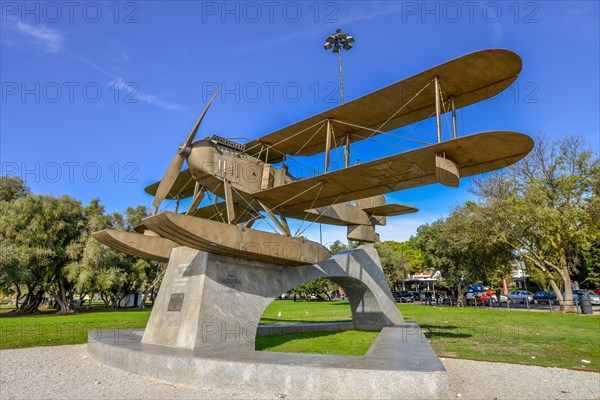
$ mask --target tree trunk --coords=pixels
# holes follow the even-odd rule
[[[29,305],[30,300],[32,295],[32,288],[28,286],[28,290],[24,300],[23,301],[19,309],[17,310],[21,310]]]
[[[565,294],[563,302],[560,307],[560,311],[566,313],[573,313],[577,312],[577,307],[574,301],[573,295],[573,291],[571,283],[570,274],[566,271],[561,271],[560,274],[563,281],[565,290]]]
[[[147,289],[144,293],[141,303],[139,306],[140,309],[145,309],[145,303],[148,297],[150,296],[153,305],[154,299],[154,295],[153,297],[154,290],[157,284],[161,281],[163,275],[159,275],[154,279],[152,283]]]
[[[457,307],[464,307],[465,303],[465,296],[467,289],[465,286],[464,288],[459,286],[458,291],[457,303]]]
[[[138,306],[139,309],[145,309],[145,303],[149,293],[149,290],[145,291],[144,291],[140,304]]]
[[[33,292],[28,293],[26,300],[22,304],[20,309],[15,310],[15,314],[21,315],[26,314],[32,314],[40,312],[38,309],[40,305],[43,298],[44,291],[40,289],[37,293],[33,294]]]
[[[109,302],[108,298],[103,294],[105,293],[100,292],[100,296],[105,305],[106,308],[109,308]]]
[[[15,310],[18,310],[19,308],[19,302],[20,298],[22,295],[21,291],[18,285],[16,285],[17,289],[16,297],[15,302]]]
[[[62,281],[59,281],[59,288],[58,292],[53,295],[59,307],[58,313],[63,314],[72,313],[73,311],[71,308],[70,303],[68,298]]]
[[[82,308],[83,308],[83,307],[85,300],[84,300],[86,293],[80,293],[79,296],[80,303],[79,307]]]

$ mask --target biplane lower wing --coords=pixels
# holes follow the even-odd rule
[[[461,178],[492,171],[511,165],[527,155],[533,147],[533,140],[525,134],[511,131],[489,131],[466,136],[346,168],[314,177],[304,179],[253,194],[256,198],[282,213],[288,210],[300,211],[393,192],[426,185],[438,182],[436,156],[441,156],[451,161],[457,166]]]
[[[190,169],[185,169],[180,172],[166,197],[166,198],[171,199],[179,198],[182,199],[187,198],[193,196],[196,182],[193,178]],[[160,181],[148,186],[144,189],[145,192],[153,196],[156,194]]]
[[[367,208],[362,209],[369,214],[379,216],[394,216],[401,215],[418,212],[418,209],[414,207],[400,204],[394,204],[393,203]]]
[[[218,203],[198,208],[192,215],[200,218],[219,221],[223,222],[228,221],[226,202],[218,202]],[[235,218],[233,222],[236,223],[244,223],[253,219],[262,218],[260,215],[250,210],[243,208],[236,204],[234,204]]]

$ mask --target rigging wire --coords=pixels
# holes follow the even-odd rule
[[[245,198],[245,197],[241,195],[239,191],[232,186],[232,188],[244,201],[255,213],[260,215],[258,210],[251,205]],[[270,228],[275,231],[280,231],[274,227],[268,222],[267,223],[266,218],[264,218],[266,224],[269,225]]]
[[[315,220],[311,221],[309,225],[302,231],[301,231],[299,235],[301,235],[311,226],[318,221],[323,214],[323,212],[318,215],[318,216]],[[336,204],[339,199],[343,194],[344,193],[340,193],[336,199],[332,202],[332,204]],[[316,199],[315,200],[316,202]]]
[[[294,236],[298,236],[298,233],[307,219],[309,214],[309,212],[307,212],[306,211],[305,216],[299,227],[295,233]],[[320,194],[323,187],[323,185],[322,185],[319,190],[319,191],[315,197],[311,206],[309,209],[314,209],[314,205]],[[320,213],[322,214],[324,211]]]

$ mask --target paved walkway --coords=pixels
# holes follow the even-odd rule
[[[103,399],[248,399],[281,399],[287,397],[275,388],[269,393],[253,393],[251,389],[233,384],[218,391],[170,384],[129,374],[123,371],[102,365],[88,358],[83,344],[70,346],[40,347],[0,351],[0,399],[80,399],[84,398]],[[600,373],[585,372],[560,369],[453,359],[442,359],[449,374],[450,386],[450,398],[491,400],[496,399],[600,399]],[[324,392],[323,398],[330,397]]]

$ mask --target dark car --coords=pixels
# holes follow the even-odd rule
[[[533,301],[535,304],[544,303],[548,303],[548,304],[556,302],[557,297],[555,292],[545,291],[538,291],[534,293],[533,297]]]
[[[405,303],[410,303],[414,302],[414,298],[411,296],[406,292],[394,292],[393,295],[394,295],[394,299],[396,302]]]
[[[419,300],[420,300],[420,292],[416,291],[405,291],[404,293],[408,296],[412,297],[414,301]]]

